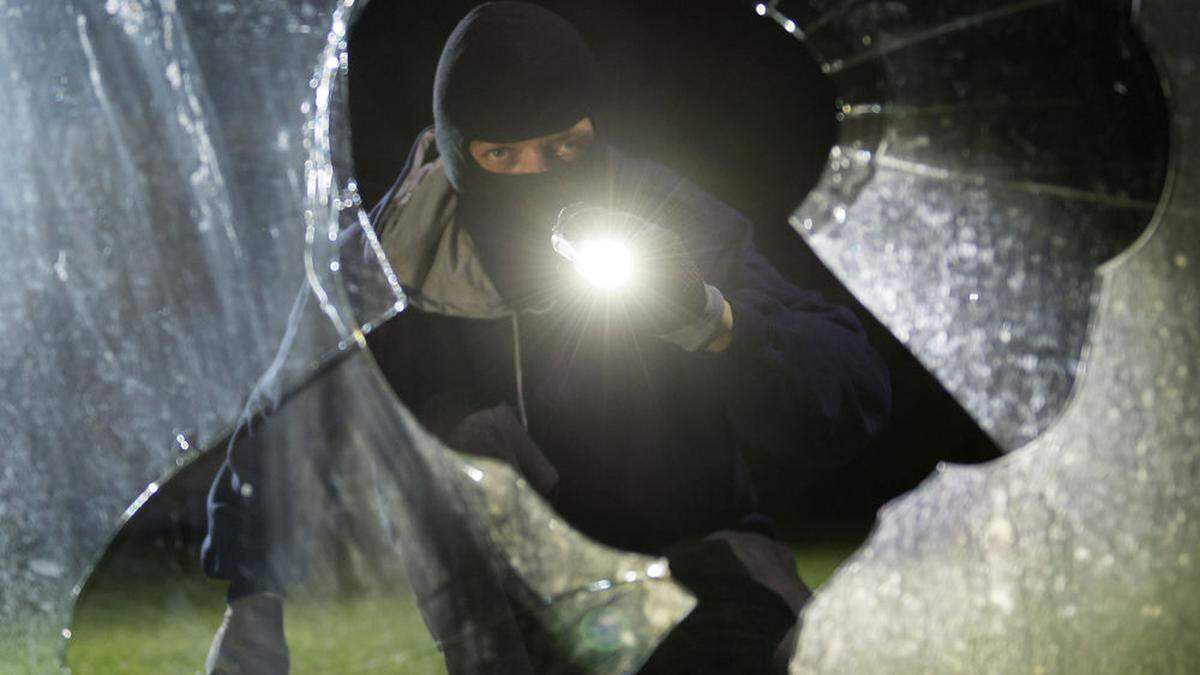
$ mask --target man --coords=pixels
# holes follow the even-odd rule
[[[697,595],[700,605],[657,651],[644,672],[763,672],[786,663],[796,617],[808,594],[786,548],[771,540],[769,519],[758,513],[751,470],[806,472],[865,443],[886,417],[890,397],[887,373],[852,314],[788,284],[752,247],[749,225],[741,216],[662,166],[621,156],[606,139],[593,57],[574,28],[547,10],[513,1],[479,6],[462,20],[445,45],[435,81],[433,131],[422,134],[401,177],[371,216],[412,305],[370,337],[373,353],[401,399],[429,429],[460,451],[499,458],[512,464],[572,525],[593,538],[613,546],[669,556],[673,575]],[[603,234],[630,247],[634,279],[619,291],[592,289],[551,241],[556,233],[578,243]],[[249,580],[232,579],[245,590],[232,604],[276,624],[278,603]],[[226,645],[214,644],[214,662],[239,649],[227,630]],[[439,159],[427,161],[435,144]]]

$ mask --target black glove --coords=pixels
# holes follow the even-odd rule
[[[495,407],[479,410],[464,417],[447,440],[450,446],[465,453],[498,459],[517,469],[534,489],[548,499],[553,497],[559,478],[558,473],[522,425],[511,405],[505,403]]]
[[[555,249],[565,258],[578,265],[578,256],[587,240],[616,241],[628,247],[632,269],[629,285],[617,291],[603,294],[604,301],[621,303],[626,314],[640,327],[651,334],[676,343],[688,350],[695,350],[707,344],[718,332],[725,303],[718,290],[705,283],[700,270],[677,233],[630,213],[610,210],[583,204],[577,204],[562,210],[554,234]]]

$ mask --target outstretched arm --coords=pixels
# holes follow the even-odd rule
[[[868,342],[861,325],[849,309],[824,301],[817,293],[800,290],[784,280],[747,242],[742,251],[740,268],[723,290],[732,319],[725,346],[715,357],[726,385],[728,418],[739,434],[753,446],[777,455],[801,444],[805,450],[802,456],[774,457],[792,466],[835,463],[864,444],[881,429],[890,411],[890,380],[885,363]]]
[[[796,468],[837,464],[861,447],[882,428],[891,409],[890,379],[885,363],[868,342],[861,324],[848,308],[825,301],[817,292],[801,290],[786,280],[754,247],[750,222],[734,210],[680,178],[671,191],[666,212],[710,291],[705,320],[719,324],[719,331],[696,355],[711,363],[722,385],[728,420],[749,451],[764,456],[774,468]],[[721,300],[712,303],[712,288],[717,291]]]

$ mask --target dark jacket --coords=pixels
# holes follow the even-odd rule
[[[733,308],[733,338],[727,349],[717,354],[687,352],[674,345],[642,334],[618,315],[557,306],[543,313],[510,313],[471,258],[471,243],[453,224],[455,197],[437,163],[424,163],[420,145],[403,174],[371,216],[412,305],[368,337],[373,354],[401,400],[437,435],[449,439],[465,414],[505,404],[527,413],[528,434],[557,474],[557,485],[546,492],[557,510],[579,530],[607,544],[654,553],[684,538],[736,527],[758,510],[750,468],[803,475],[858,449],[879,429],[890,408],[888,372],[852,313],[784,280],[752,245],[750,224],[739,214],[669,170],[651,162],[615,156],[618,194],[636,195],[621,206],[679,234],[709,284],[718,288]],[[206,568],[219,575],[219,559],[232,538],[214,530],[206,548]],[[239,467],[234,456],[219,479],[231,485],[254,466]],[[216,485],[212,502],[228,507],[234,500],[232,489]],[[413,238],[414,228],[428,228],[430,235]],[[262,475],[240,478],[261,484]]]

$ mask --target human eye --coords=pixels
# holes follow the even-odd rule
[[[486,151],[485,156],[492,161],[501,162],[507,160],[510,154],[509,148],[499,147]]]
[[[581,139],[571,138],[560,142],[555,148],[555,155],[559,160],[568,162],[577,159],[587,145]]]

